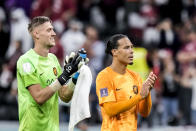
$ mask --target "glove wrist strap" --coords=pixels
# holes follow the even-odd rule
[[[62,85],[66,84],[70,78],[70,77],[65,76],[67,75],[61,74],[58,78],[59,83]]]

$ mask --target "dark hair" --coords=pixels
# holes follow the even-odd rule
[[[117,49],[119,45],[118,43],[118,39],[119,40],[123,38],[128,36],[121,34],[116,34],[112,36],[111,36],[108,41],[106,45],[106,48],[105,53],[113,55],[112,54],[111,50],[112,52],[112,49]]]
[[[50,20],[51,19],[45,16],[36,16],[38,17],[34,17],[31,21],[28,26],[28,31],[31,33],[35,27],[39,26],[40,25],[46,23],[44,22],[48,22],[52,23],[52,21]]]

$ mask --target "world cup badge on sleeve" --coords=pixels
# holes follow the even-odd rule
[[[108,88],[102,88],[101,90],[100,88],[100,93],[101,97],[105,97],[108,96]]]
[[[24,63],[23,66],[23,71],[27,73],[29,73],[31,70],[31,64],[27,62],[28,63]]]

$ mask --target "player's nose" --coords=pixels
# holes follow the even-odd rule
[[[52,32],[52,36],[56,36],[56,34],[54,30]]]

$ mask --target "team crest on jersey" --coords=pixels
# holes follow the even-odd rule
[[[138,94],[138,86],[134,85],[133,86],[133,92],[136,94]]]
[[[57,71],[56,67],[53,67],[53,72],[56,77],[57,75]]]

